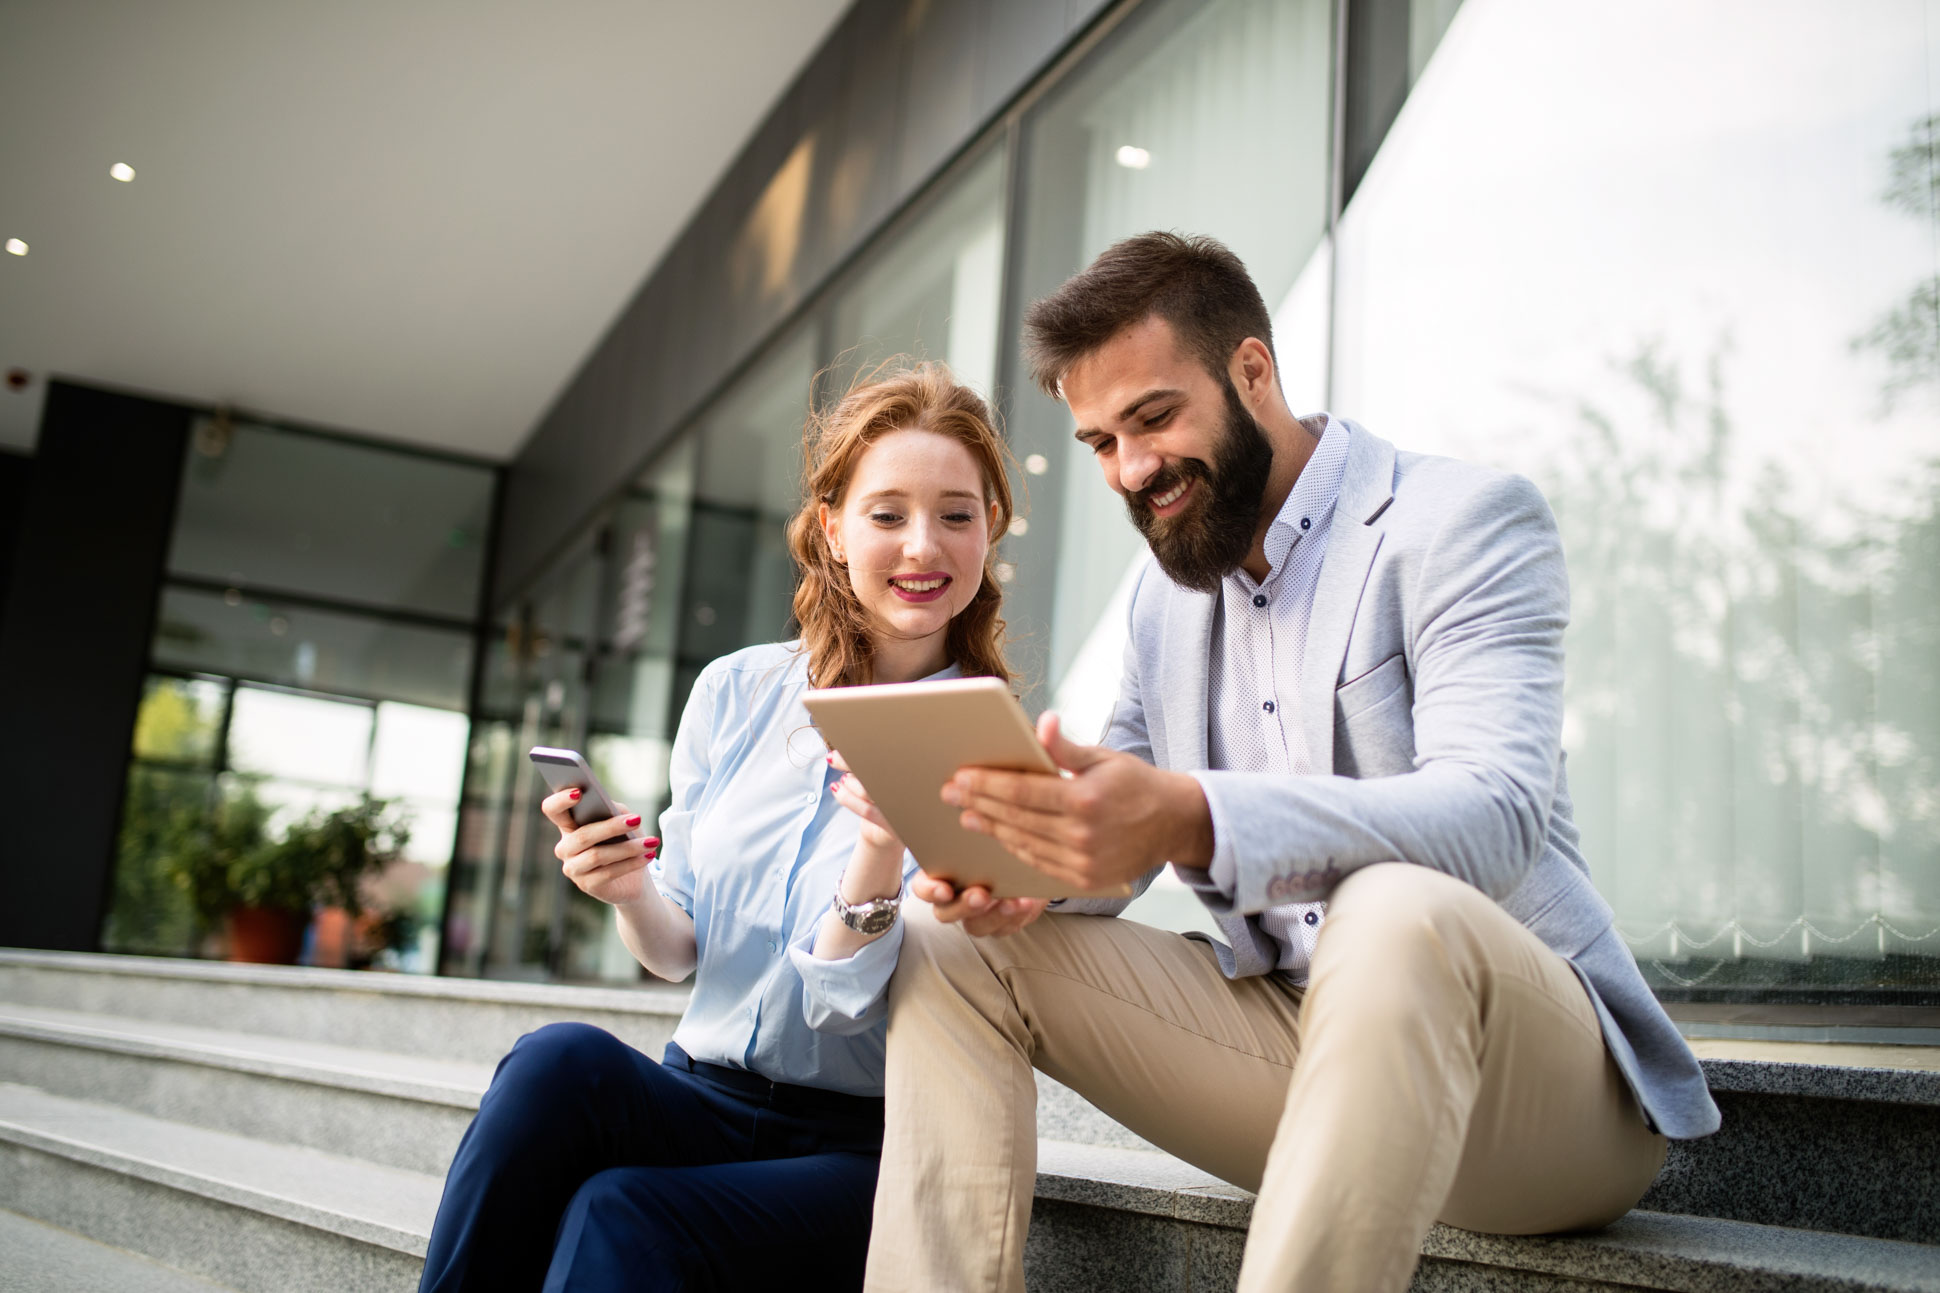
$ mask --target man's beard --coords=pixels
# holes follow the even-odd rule
[[[1145,488],[1126,496],[1127,510],[1166,575],[1181,586],[1200,592],[1215,592],[1224,576],[1239,566],[1252,546],[1273,458],[1272,446],[1255,419],[1247,412],[1229,378],[1225,382],[1226,420],[1210,466],[1195,458],[1164,467]],[[1150,502],[1188,479],[1196,484],[1184,512],[1162,519],[1152,514]]]

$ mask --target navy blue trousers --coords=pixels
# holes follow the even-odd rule
[[[881,1102],[787,1086],[695,1064],[673,1045],[662,1065],[589,1024],[554,1024],[520,1038],[499,1066],[453,1162],[429,1243],[420,1293],[460,1290],[853,1290],[861,1287],[882,1138]]]

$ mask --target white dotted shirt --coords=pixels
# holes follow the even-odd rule
[[[1212,769],[1302,776],[1313,770],[1299,716],[1299,681],[1314,599],[1348,451],[1349,428],[1329,416],[1321,439],[1265,536],[1268,575],[1258,584],[1241,568],[1224,577],[1213,622],[1209,683],[1209,762]],[[1325,903],[1294,903],[1271,908],[1258,915],[1259,926],[1280,945],[1277,968],[1304,980],[1325,911]],[[1229,897],[1237,888],[1230,860],[1210,870],[1211,881]]]

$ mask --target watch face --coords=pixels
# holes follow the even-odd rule
[[[863,916],[858,926],[858,932],[866,934],[877,934],[887,930],[897,917],[897,910],[895,906],[875,908]]]
[[[896,919],[900,905],[900,899],[873,899],[867,902],[850,906],[842,902],[838,894],[833,906],[842,922],[850,928],[860,933],[871,935],[882,933],[890,927]]]

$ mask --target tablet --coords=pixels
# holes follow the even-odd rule
[[[804,701],[822,736],[841,755],[926,873],[957,886],[984,885],[997,897],[1129,896],[1131,888],[1088,892],[1052,879],[1015,856],[990,836],[965,830],[958,824],[960,810],[942,802],[938,793],[960,767],[975,766],[1058,774],[1058,768],[1036,738],[1032,725],[1004,682],[989,677],[809,690]]]

